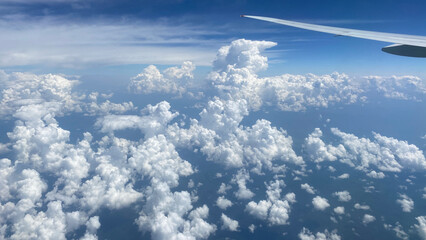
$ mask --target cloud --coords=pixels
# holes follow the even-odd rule
[[[404,194],[400,194],[400,199],[397,199],[396,202],[400,204],[402,208],[403,212],[411,212],[413,210],[414,206],[414,202],[411,198]]]
[[[419,235],[421,239],[426,239],[426,216],[418,216],[420,217],[416,217],[416,219],[418,222],[418,224],[414,224],[415,229],[417,230],[418,234]]]
[[[315,192],[316,192],[314,188],[307,183],[303,183],[305,184],[301,184],[301,189],[307,190],[305,191],[309,193],[311,194],[315,194]]]
[[[213,31],[188,24],[184,25],[164,19],[164,21],[143,21],[136,19],[123,18],[114,22],[101,17],[86,21],[75,21],[64,16],[58,17],[28,17],[20,15],[14,17],[0,19],[0,29],[2,33],[1,39],[3,46],[0,53],[3,57],[0,61],[0,66],[12,66],[39,65],[72,68],[86,68],[90,66],[136,64],[177,64],[188,60],[200,65],[209,65],[214,57],[215,51],[219,46],[221,40],[209,41],[204,37],[218,34]]]
[[[4,71],[0,70],[0,89],[1,93],[0,98],[0,116],[6,116],[8,117],[18,111],[21,107],[30,106],[42,106],[40,104],[44,104],[48,109],[51,114],[60,114],[62,110],[79,110],[78,101],[76,97],[72,92],[73,87],[79,82],[75,80],[69,80],[61,76],[52,74],[38,75],[27,73],[22,73],[18,72],[7,74]],[[24,114],[16,113],[15,115],[26,120],[30,120],[34,118],[41,117],[35,110]],[[46,111],[40,114],[43,115]]]
[[[185,92],[188,87],[190,87],[192,81],[194,77],[192,72],[196,68],[192,62],[187,61],[182,64],[181,68],[175,67],[168,68],[161,73],[155,66],[151,65],[144,69],[143,72],[132,78],[130,82],[128,87],[129,91],[136,93],[142,93],[146,94],[158,92],[181,94]]]
[[[370,210],[370,206],[366,205],[362,205],[358,203],[357,202],[354,206],[355,209],[368,210]]]
[[[345,133],[336,128],[332,128],[331,132],[341,140],[337,146],[327,145],[321,140],[322,133],[318,128],[305,139],[304,146],[309,156],[313,161],[320,162],[325,160],[332,161],[338,160],[360,170],[367,172],[370,176],[381,177],[379,173],[375,174],[371,168],[375,168],[382,171],[399,172],[404,168],[419,169],[426,169],[426,160],[422,150],[414,145],[409,144],[405,141],[401,141],[394,138],[382,136],[377,133],[373,133],[375,139],[359,138],[352,134]]]
[[[221,217],[222,225],[222,229],[232,231],[238,231],[239,224],[238,221],[234,220],[230,218],[224,214],[222,213]]]
[[[351,176],[347,173],[345,173],[340,175],[336,178],[341,179],[347,179]]]
[[[377,172],[373,170],[372,171],[366,174],[368,176],[372,178],[381,179],[383,179],[385,176],[386,175],[382,172]]]
[[[189,128],[182,128],[175,124],[168,127],[168,137],[176,146],[183,147],[190,149],[199,149],[203,154],[207,155],[207,159],[216,162],[223,164],[226,168],[239,168],[244,167],[257,174],[261,174],[264,168],[275,172],[284,170],[286,163],[304,166],[304,162],[302,158],[296,155],[292,147],[293,142],[292,139],[284,130],[273,127],[269,121],[262,119],[258,120],[252,127],[240,126],[242,120],[248,113],[247,104],[245,100],[231,101],[227,101],[217,98],[208,102],[207,106],[200,112],[200,120],[192,119]]]
[[[342,206],[338,206],[340,207],[337,207],[333,209],[335,213],[340,215],[345,213],[345,208]]]
[[[349,192],[347,191],[343,191],[339,192],[334,192],[333,195],[334,196],[338,197],[338,200],[343,202],[347,202],[351,200],[351,196]]]
[[[246,183],[250,178],[249,173],[243,169],[244,170],[241,170],[236,174],[232,180],[232,181],[238,185],[238,190],[239,191],[235,192],[235,196],[239,199],[249,199],[253,197],[255,195],[254,194],[251,190],[247,188]]]
[[[317,196],[313,198],[312,203],[315,209],[318,210],[322,211],[329,207],[331,205],[328,202],[328,200],[319,196]]]
[[[171,106],[168,102],[164,101],[154,105],[149,105],[144,109],[142,111],[143,116],[129,115],[107,115],[103,117],[97,119],[95,126],[99,127],[102,133],[111,132],[127,129],[138,129],[142,131],[146,136],[146,138],[153,136],[159,133],[164,133],[168,123],[174,119],[178,114],[170,111]]]
[[[367,224],[375,221],[377,219],[373,216],[368,214],[364,214],[363,219],[362,221],[364,225],[368,225]]]
[[[217,199],[216,204],[219,208],[220,208],[224,210],[226,210],[226,208],[231,207],[233,205],[231,201],[227,199],[223,196],[221,196]]]
[[[289,224],[288,221],[291,208],[290,204],[295,203],[296,201],[294,193],[289,193],[285,195],[284,199],[281,199],[281,189],[284,185],[284,182],[281,180],[276,180],[271,182],[267,185],[267,189],[266,193],[267,195],[267,200],[261,200],[257,203],[253,201],[249,202],[246,206],[245,211],[257,218],[264,220],[268,220],[270,225],[282,225]]]
[[[337,233],[337,231],[334,231],[330,232],[326,229],[322,234],[322,232],[318,232],[315,234],[311,233],[309,229],[305,228],[303,228],[301,232],[298,235],[299,239],[302,240],[340,240],[341,238]]]

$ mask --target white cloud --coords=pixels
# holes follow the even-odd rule
[[[414,202],[411,198],[404,194],[400,194],[400,199],[397,199],[396,202],[400,204],[402,208],[403,212],[411,212],[413,210],[414,206]]]
[[[143,93],[145,94],[150,93],[161,92],[168,93],[181,94],[185,92],[193,83],[191,83],[194,77],[192,72],[196,68],[192,62],[187,61],[182,64],[181,68],[175,67],[168,68],[161,73],[155,66],[151,65],[144,69],[143,72],[132,78],[128,87],[129,91],[136,93]]]
[[[383,175],[376,172],[376,175],[371,168],[376,168],[382,171],[399,172],[404,168],[419,169],[426,169],[426,160],[422,150],[414,145],[392,138],[379,135],[381,134],[373,133],[375,139],[359,138],[352,134],[345,133],[336,128],[332,128],[331,132],[340,139],[340,143],[336,147],[331,145],[326,145],[321,139],[322,134],[318,128],[305,140],[304,146],[310,157],[313,161],[320,162],[324,160],[333,161],[337,159],[342,162],[347,164],[359,170],[367,172],[371,176],[380,177]]]
[[[270,225],[283,225],[288,224],[289,214],[291,209],[290,204],[295,203],[296,201],[296,197],[294,193],[289,193],[285,195],[284,199],[281,199],[281,189],[284,185],[284,182],[281,180],[276,180],[270,182],[267,186],[267,190],[266,192],[267,196],[267,200],[262,200],[257,203],[253,201],[249,202],[246,206],[245,211],[257,218],[264,220],[268,220]]]
[[[345,208],[343,206],[339,206],[333,209],[335,213],[340,215],[345,213]]]
[[[334,192],[333,195],[334,196],[338,197],[338,200],[343,202],[347,202],[351,200],[351,196],[349,192],[347,191],[342,191],[338,192]]]
[[[230,218],[224,214],[222,213],[221,217],[222,225],[222,229],[232,231],[238,231],[239,224],[238,221],[234,220]]]
[[[420,217],[416,217],[416,219],[418,222],[419,223],[414,225],[421,239],[426,239],[426,216],[418,216]]]
[[[301,189],[307,190],[305,191],[309,193],[311,194],[315,194],[315,192],[316,192],[314,188],[307,183],[303,183],[305,184],[301,184]]]
[[[362,205],[358,203],[354,204],[354,206],[355,209],[366,210],[370,210],[370,206],[366,205]]]
[[[171,106],[167,101],[163,101],[155,105],[149,105],[144,109],[142,111],[143,116],[129,115],[109,115],[99,118],[98,119],[95,125],[101,128],[101,132],[111,132],[130,128],[139,129],[146,135],[146,139],[160,133],[164,133],[168,123],[174,119],[178,114],[170,111]]]
[[[254,194],[251,190],[247,188],[246,183],[248,181],[250,181],[250,176],[248,172],[244,170],[240,170],[234,177],[232,180],[232,181],[238,185],[238,190],[239,191],[235,192],[235,196],[239,199],[249,199],[253,197],[255,195]]]
[[[405,232],[402,226],[399,222],[396,222],[395,226],[393,226],[390,224],[384,224],[385,229],[388,230],[393,230],[398,238],[405,240],[407,240],[409,239],[409,235]]]
[[[364,214],[362,222],[364,225],[368,225],[367,224],[375,221],[377,219],[373,216],[368,214]]]
[[[22,107],[25,106],[40,106],[49,107],[49,112],[52,114],[61,114],[63,110],[79,110],[78,99],[72,92],[73,87],[79,82],[75,80],[69,80],[62,76],[50,74],[42,75],[38,75],[27,73],[22,73],[18,72],[7,74],[4,71],[0,70],[0,116],[10,116]],[[25,120],[30,120],[39,117],[41,113],[34,111],[29,112],[27,109],[27,114],[22,114],[16,113],[16,116]],[[47,113],[45,111],[42,115]]]
[[[336,178],[341,179],[347,179],[351,176],[347,173],[345,173],[340,175]]]
[[[329,207],[331,205],[327,202],[329,201],[325,198],[319,197],[321,196],[317,196],[313,198],[312,203],[315,209],[322,211]]]
[[[192,61],[200,65],[209,65],[214,57],[215,51],[221,42],[216,40],[212,42],[205,39],[206,35],[218,35],[213,31],[187,24],[183,25],[168,21],[157,22],[151,21],[142,21],[135,19],[122,19],[118,21],[106,21],[106,19],[98,18],[96,20],[82,21],[70,23],[64,16],[58,17],[25,17],[16,15],[12,18],[1,18],[0,23],[1,39],[3,46],[0,52],[1,57],[0,66],[37,65],[57,66],[70,68],[78,68],[103,65],[138,64],[177,64],[187,60]]]
[[[226,183],[221,183],[221,184],[217,192],[217,193],[222,194],[227,194],[225,193],[233,187],[229,185],[224,184]]]
[[[337,231],[334,231],[330,232],[326,229],[322,234],[322,232],[318,232],[315,234],[311,233],[309,229],[305,228],[303,228],[301,232],[298,235],[299,239],[302,240],[340,240],[341,238],[337,233]]]
[[[231,207],[233,205],[231,201],[227,199],[223,196],[221,196],[217,199],[216,203],[218,207],[224,210],[226,210],[226,208]]]
[[[368,176],[372,178],[381,179],[383,179],[385,176],[386,175],[382,172],[377,172],[373,170],[372,171],[366,174]]]

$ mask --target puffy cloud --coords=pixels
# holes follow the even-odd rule
[[[230,190],[232,187],[229,185],[224,184],[226,183],[221,183],[221,184],[217,192],[217,193],[222,194],[226,194],[227,190]]]
[[[385,176],[386,175],[382,172],[377,172],[373,170],[372,171],[366,174],[368,176],[372,178],[381,179],[383,179]]]
[[[166,127],[168,123],[176,117],[179,113],[172,113],[170,110],[171,107],[169,103],[164,101],[153,106],[149,105],[144,109],[142,110],[143,116],[129,115],[109,115],[99,118],[98,119],[95,125],[101,128],[101,132],[111,132],[130,128],[139,129],[145,134],[146,134],[146,138],[153,136],[156,134],[164,132]]]
[[[362,223],[365,225],[372,222],[376,220],[377,219],[373,216],[368,214],[364,214],[363,218]]]
[[[369,210],[370,208],[370,206],[366,205],[362,205],[358,203],[357,203],[355,204],[354,205],[355,210],[356,209],[365,210]]]
[[[181,94],[185,92],[188,87],[190,87],[190,83],[193,79],[193,73],[192,73],[196,66],[191,62],[187,61],[182,64],[181,68],[175,67],[167,68],[162,74],[155,66],[151,65],[144,69],[143,72],[132,78],[128,87],[131,92],[140,93],[153,93],[157,92],[172,93],[176,93]]]
[[[303,183],[305,184],[301,184],[301,189],[307,190],[305,191],[311,194],[315,194],[315,189],[307,183]]]
[[[389,77],[377,76],[368,76],[364,78],[369,82],[370,86],[377,90],[377,92],[381,93],[384,97],[396,99],[411,100],[416,100],[422,95],[426,94],[426,85],[421,78],[414,76],[393,76]]]
[[[340,175],[336,178],[341,179],[347,179],[351,176],[347,173],[345,173]]]
[[[339,206],[333,209],[335,213],[340,215],[345,213],[345,208],[343,206]]]
[[[18,72],[9,74],[3,73],[0,79],[0,89],[1,93],[0,98],[0,116],[6,116],[11,115],[16,111],[23,106],[34,105],[46,103],[50,103],[50,105],[55,105],[54,113],[59,114],[61,109],[66,110],[78,110],[79,106],[77,105],[78,99],[72,92],[73,87],[79,82],[75,80],[69,80],[62,76],[50,74],[44,75],[38,75],[27,73],[22,73]]]
[[[231,231],[238,231],[239,224],[238,221],[234,220],[230,218],[224,214],[222,213],[221,217],[222,225],[222,229],[228,230]]]
[[[268,220],[269,224],[274,225],[283,225],[288,224],[289,215],[291,208],[290,204],[296,202],[294,193],[289,193],[285,195],[284,199],[281,199],[281,189],[284,185],[284,182],[281,180],[276,180],[270,182],[267,186],[267,190],[266,192],[267,196],[267,200],[262,200],[257,203],[253,201],[249,202],[246,206],[245,212],[246,211],[257,218],[264,220]]]
[[[327,202],[329,201],[325,198],[319,197],[321,196],[317,196],[313,198],[312,203],[315,209],[322,211],[329,207],[331,205]]]
[[[40,212],[35,215],[27,214],[13,225],[13,233],[9,238],[14,239],[65,239],[66,228],[66,224],[65,215],[62,210],[61,202],[59,201],[49,202],[48,207],[46,212]]]
[[[343,202],[347,202],[351,200],[351,196],[349,192],[347,191],[342,191],[338,192],[334,192],[333,195],[334,196],[338,197],[338,200]]]
[[[90,102],[83,106],[85,109],[85,114],[94,116],[95,115],[105,115],[115,113],[121,114],[130,111],[135,110],[137,109],[131,101],[127,102],[119,103],[113,103],[108,100],[104,102],[100,103],[100,104],[94,101]]]
[[[396,202],[400,204],[402,208],[403,212],[411,212],[413,210],[414,206],[414,202],[411,198],[404,194],[400,194],[400,199],[397,199]]]
[[[305,228],[303,228],[301,232],[298,235],[299,239],[302,240],[340,240],[341,238],[337,233],[337,231],[334,231],[330,232],[326,229],[322,234],[322,232],[318,232],[315,234],[312,233],[309,229]]]
[[[421,239],[426,239],[426,216],[418,216],[420,217],[416,217],[416,219],[418,222],[419,223],[414,225]]]
[[[236,174],[232,180],[232,181],[238,185],[238,190],[239,191],[235,192],[235,196],[239,199],[249,199],[253,197],[255,195],[254,194],[251,190],[246,187],[246,182],[250,180],[250,176],[248,172],[243,169],[244,170],[241,170]]]
[[[217,199],[216,203],[218,207],[224,210],[226,210],[226,208],[231,207],[233,205],[231,201],[227,199],[223,196],[221,196]]]
[[[313,161],[320,162],[325,160],[332,161],[338,159],[343,162],[360,170],[367,172],[370,176],[381,177],[383,174],[372,172],[371,168],[374,167],[382,171],[400,172],[403,168],[422,169],[426,169],[426,160],[422,150],[414,145],[392,138],[379,135],[381,134],[373,133],[375,139],[359,138],[352,134],[345,133],[336,128],[332,128],[331,131],[335,136],[339,137],[341,141],[337,146],[327,145],[321,140],[321,131],[317,129],[305,139],[304,147]]]
[[[201,152],[205,154],[209,160],[221,163],[228,168],[234,168],[243,167],[250,168],[253,173],[261,174],[263,168],[275,171],[282,171],[285,167],[285,163],[289,163],[304,166],[304,160],[296,154],[292,148],[293,141],[284,130],[272,127],[270,122],[266,120],[258,120],[255,124],[249,127],[239,125],[248,112],[246,100],[230,101],[226,101],[217,98],[208,102],[207,106],[200,114],[200,121],[191,118],[191,124],[188,129],[180,128],[177,124],[171,125],[168,129],[168,137],[176,146],[190,148],[199,148]]]
[[[409,235],[404,231],[402,225],[398,222],[396,222],[395,226],[393,226],[390,224],[384,224],[385,229],[388,230],[393,230],[398,238],[405,240],[409,239]]]

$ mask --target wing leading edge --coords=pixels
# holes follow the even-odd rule
[[[393,43],[392,45],[382,48],[383,51],[389,53],[403,56],[418,57],[426,57],[426,37],[422,36],[388,33],[377,32],[334,27],[312,24],[291,21],[267,17],[256,16],[246,15],[240,15],[244,17],[261,20],[271,22],[303,29],[327,33],[344,36],[347,36],[372,40]]]

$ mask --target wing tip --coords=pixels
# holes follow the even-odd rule
[[[246,17],[246,15],[240,15],[240,17]]]

